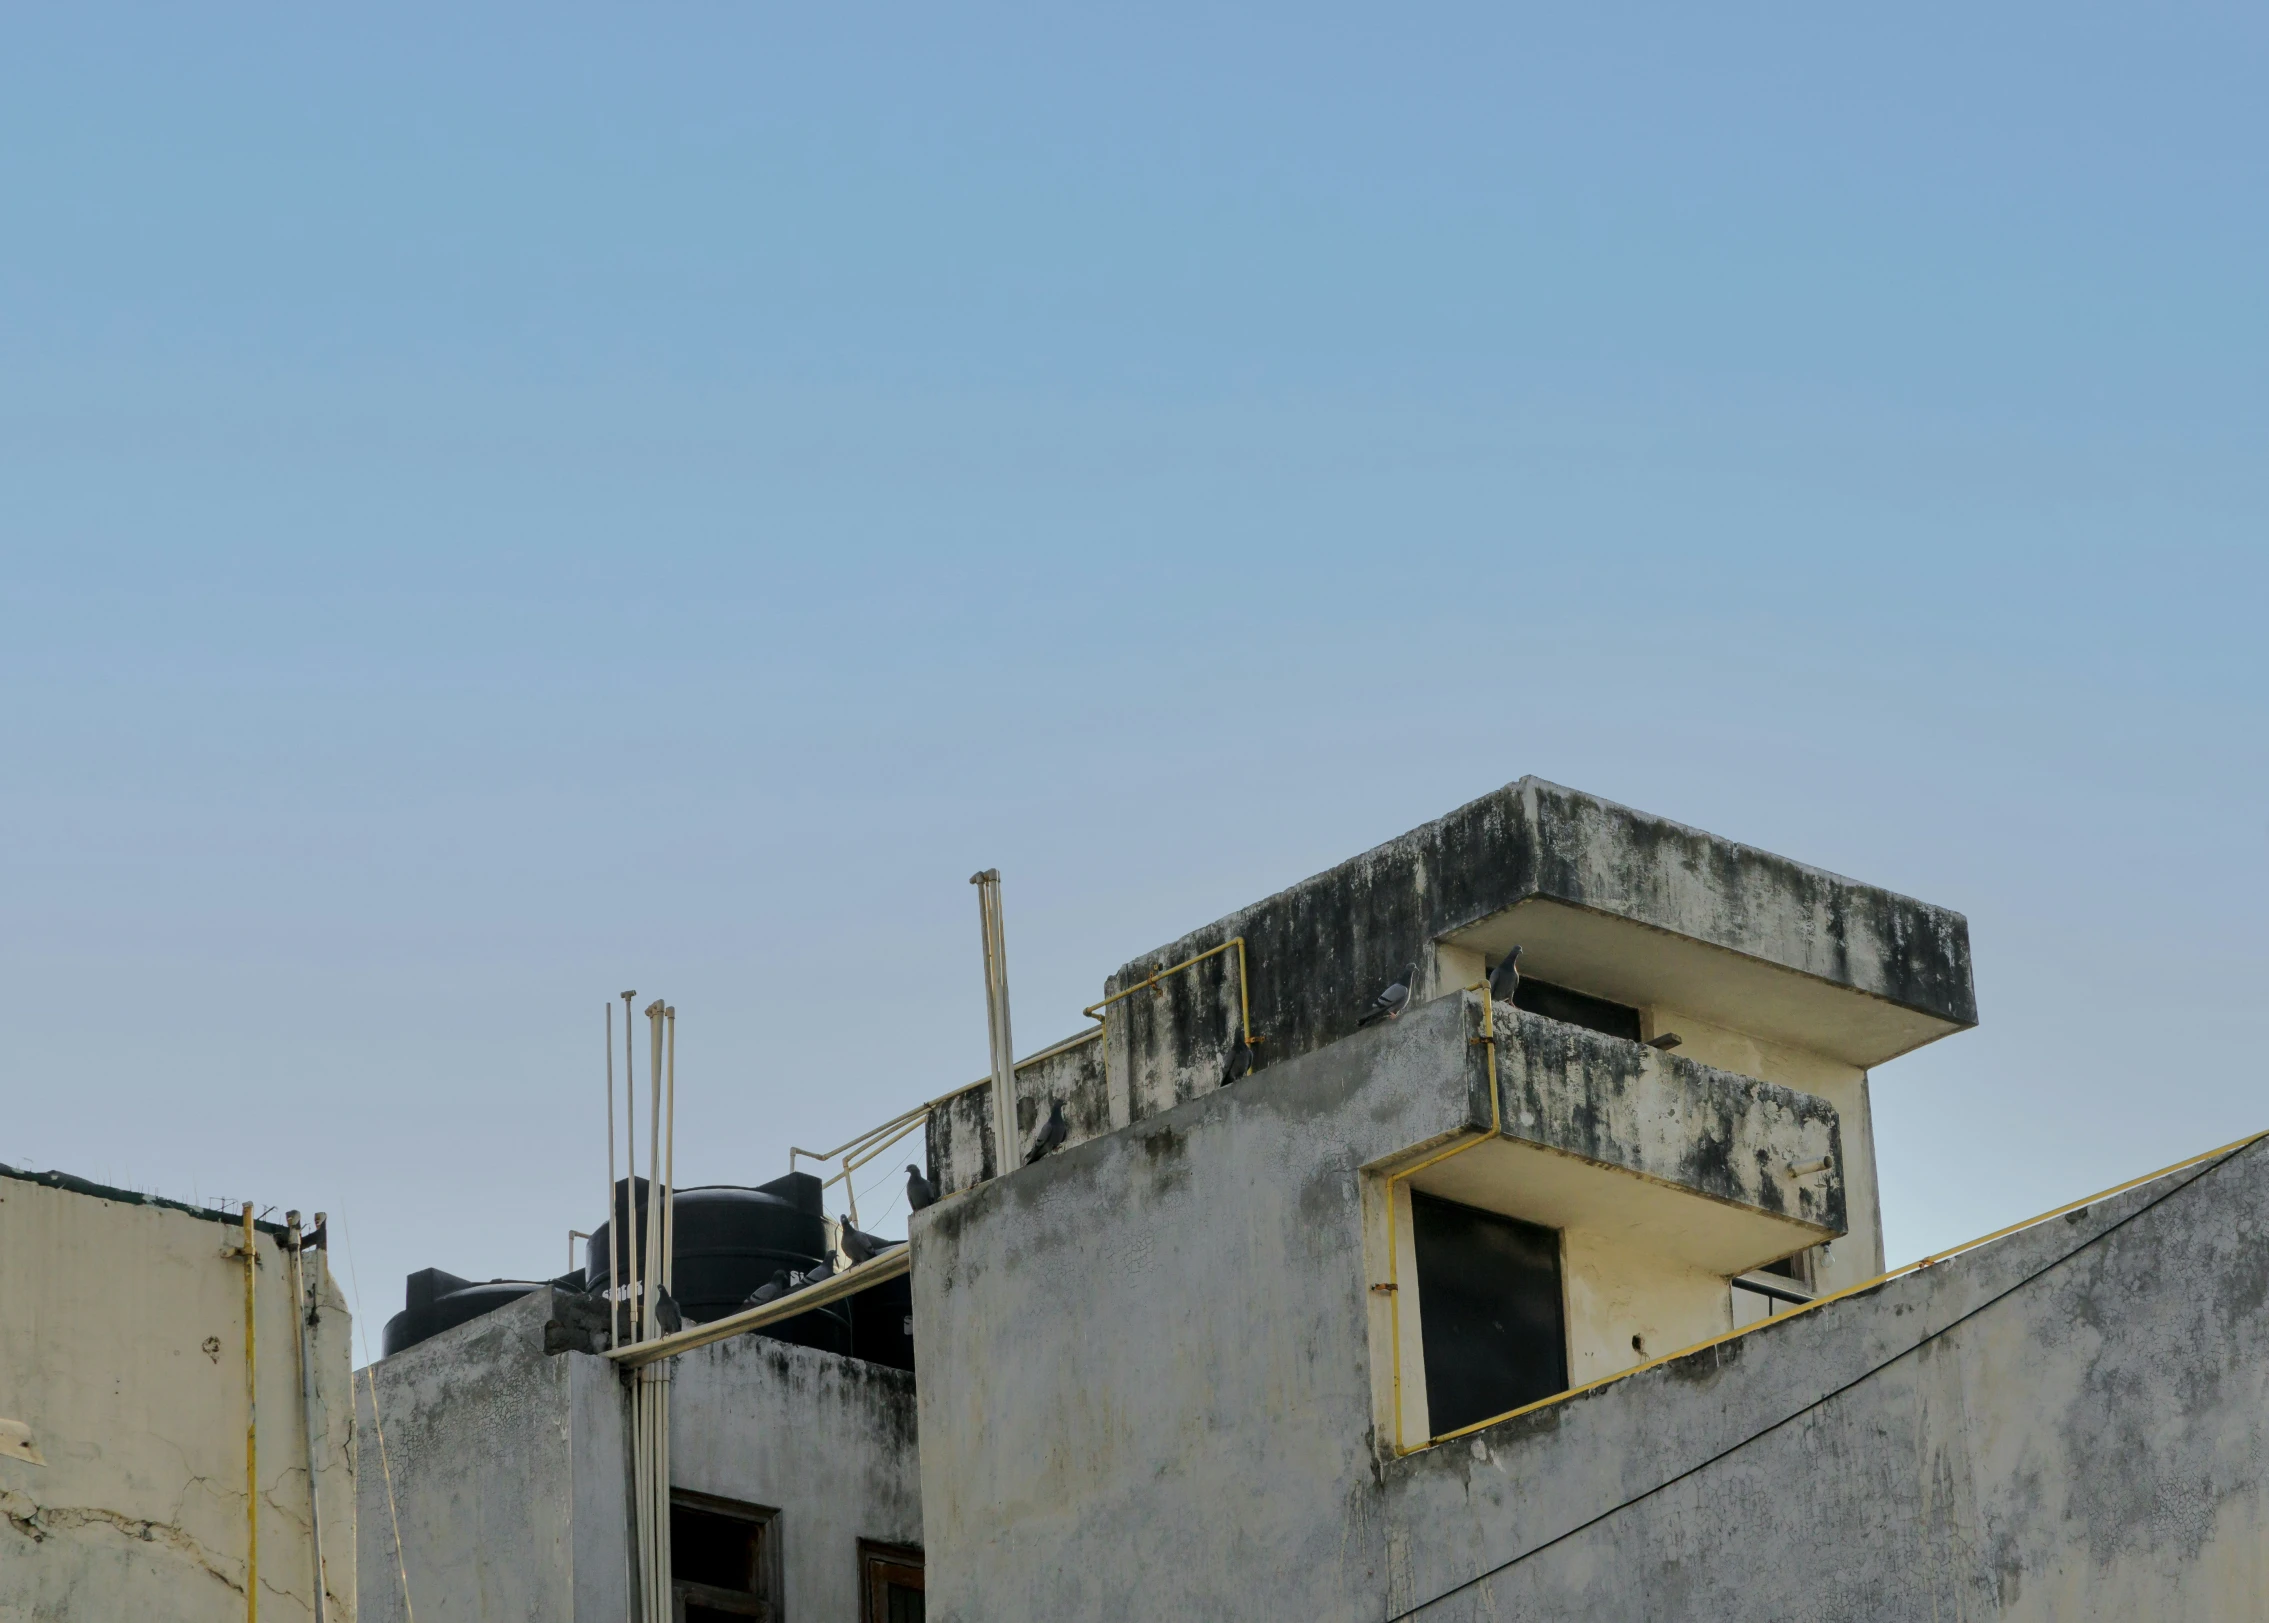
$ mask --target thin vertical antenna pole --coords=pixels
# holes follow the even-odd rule
[[[244,1268],[245,1370],[247,1405],[246,1451],[248,1532],[246,1599],[247,1623],[257,1623],[259,1588],[258,1563],[258,1485],[255,1283],[257,1260],[253,1202],[242,1204],[242,1252]]]
[[[674,1192],[675,1026],[677,1011],[671,1006],[665,1010],[667,1041],[667,1099],[665,1107],[665,1175],[668,1181],[669,1203],[665,1208],[662,1284],[666,1291],[674,1285]]]
[[[628,1283],[628,1337],[633,1342],[643,1339],[643,1253],[640,1246],[641,1212],[637,1198],[637,1163],[635,1133],[636,1106],[632,1004],[636,992],[627,990],[622,996],[625,1003],[625,1113],[628,1184],[625,1200],[629,1230],[625,1260],[630,1272]]]
[[[664,1222],[662,1150],[661,1113],[663,1078],[663,1001],[658,998],[644,1011],[650,1023],[650,1069],[649,1215],[646,1227],[647,1250],[645,1270],[648,1297],[647,1320],[650,1334],[659,1332],[654,1320],[656,1302],[651,1299],[663,1276],[661,1249]]]
[[[995,1175],[1004,1175],[1016,1167],[1015,1148],[1018,1139],[1014,1092],[1013,1040],[1011,1033],[1000,874],[997,869],[987,869],[972,876],[970,882],[979,888],[989,1031],[993,1080]]]
[[[614,1070],[612,1055],[612,1006],[610,1001],[604,1005],[607,1139],[607,1192],[603,1209],[610,1239],[608,1300],[610,1317],[609,1346],[620,1345],[624,1339],[617,1309],[622,1284],[621,1245],[621,1215],[616,1209],[616,1187],[617,1177]]]

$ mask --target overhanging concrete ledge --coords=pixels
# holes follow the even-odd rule
[[[1675,1008],[1862,1068],[1977,1023],[1967,927],[1962,915],[1536,778],[1526,778],[1126,964],[1105,985],[1112,994],[1237,936],[1246,939],[1253,1024],[1267,1066],[1345,1038],[1375,992],[1417,964],[1421,999],[1455,989],[1437,982],[1436,947],[1447,944],[1495,956],[1520,943],[1523,974],[1617,1001]],[[1139,1117],[1217,1085],[1242,1003],[1227,966],[1175,977],[1112,1011],[1112,1067],[1127,1080],[1132,1115]]]
[[[1499,1099],[1497,1139],[1416,1174],[1411,1187],[1555,1228],[1583,1230],[1630,1241],[1721,1275],[1736,1274],[1846,1231],[1839,1115],[1826,1100],[1499,1005],[1494,1005]],[[1478,1029],[1477,993],[1431,1004],[1404,1019],[1443,1027],[1445,1043]],[[1486,1059],[1476,1046],[1474,1126],[1488,1126]]]

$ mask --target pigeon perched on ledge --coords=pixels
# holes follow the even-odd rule
[[[911,1211],[920,1211],[934,1204],[938,1197],[933,1187],[916,1165],[908,1164],[907,1171],[906,1197]]]
[[[1404,971],[1402,977],[1379,992],[1366,1012],[1358,1021],[1359,1026],[1367,1026],[1383,1019],[1396,1019],[1405,1010],[1411,998],[1418,967],[1414,961]]]
[[[1520,978],[1517,966],[1523,948],[1516,943],[1488,978],[1491,1001],[1511,1002],[1515,999]]]
[[[846,1217],[839,1223],[840,1249],[853,1265],[863,1264],[885,1251],[904,1242],[884,1239],[858,1230]]]
[[[743,1307],[756,1307],[765,1305],[789,1293],[792,1288],[787,1270],[776,1270],[771,1279],[761,1285],[744,1300]]]
[[[1051,1101],[1049,1115],[1024,1157],[1024,1164],[1028,1166],[1034,1164],[1065,1142],[1068,1130],[1060,1099]]]
[[[1235,1083],[1251,1073],[1256,1059],[1252,1043],[1241,1038],[1233,1041],[1223,1074],[1222,1085],[1227,1086]]]

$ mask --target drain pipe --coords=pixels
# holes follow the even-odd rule
[[[257,1623],[259,1598],[257,1396],[255,1285],[257,1258],[254,1204],[248,1201],[241,1204],[242,1254],[244,1273],[245,1371],[247,1406],[246,1450],[247,1513],[247,1579],[245,1587],[247,1623]]]
[[[327,1623],[328,1617],[317,1472],[317,1413],[313,1383],[314,1371],[308,1343],[308,1329],[313,1309],[308,1299],[303,1261],[303,1239],[298,1211],[286,1212],[288,1249],[290,1253],[295,1342],[301,1388],[306,1462],[310,1499],[309,1509],[313,1573],[313,1623]],[[319,1229],[324,1218],[318,1213]]]
[[[1013,1075],[1013,1054],[1001,892],[1001,875],[997,869],[987,869],[971,876],[970,883],[979,889],[980,908],[993,1084],[995,1176],[1004,1176],[1015,1168],[1016,1122]]]

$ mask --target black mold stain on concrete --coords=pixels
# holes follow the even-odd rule
[[[1767,958],[1792,923],[1810,956],[1793,967],[1964,1026],[1976,1023],[1966,922],[1954,914],[1535,779],[1524,779],[1125,965],[1106,984],[1113,994],[1241,935],[1245,939],[1254,1025],[1264,1067],[1349,1036],[1370,998],[1438,939],[1534,895],[1616,914]],[[1208,963],[1120,1004],[1137,1073],[1163,1089],[1160,1107],[1210,1087],[1236,1023],[1237,998],[1227,953],[1217,974]]]

